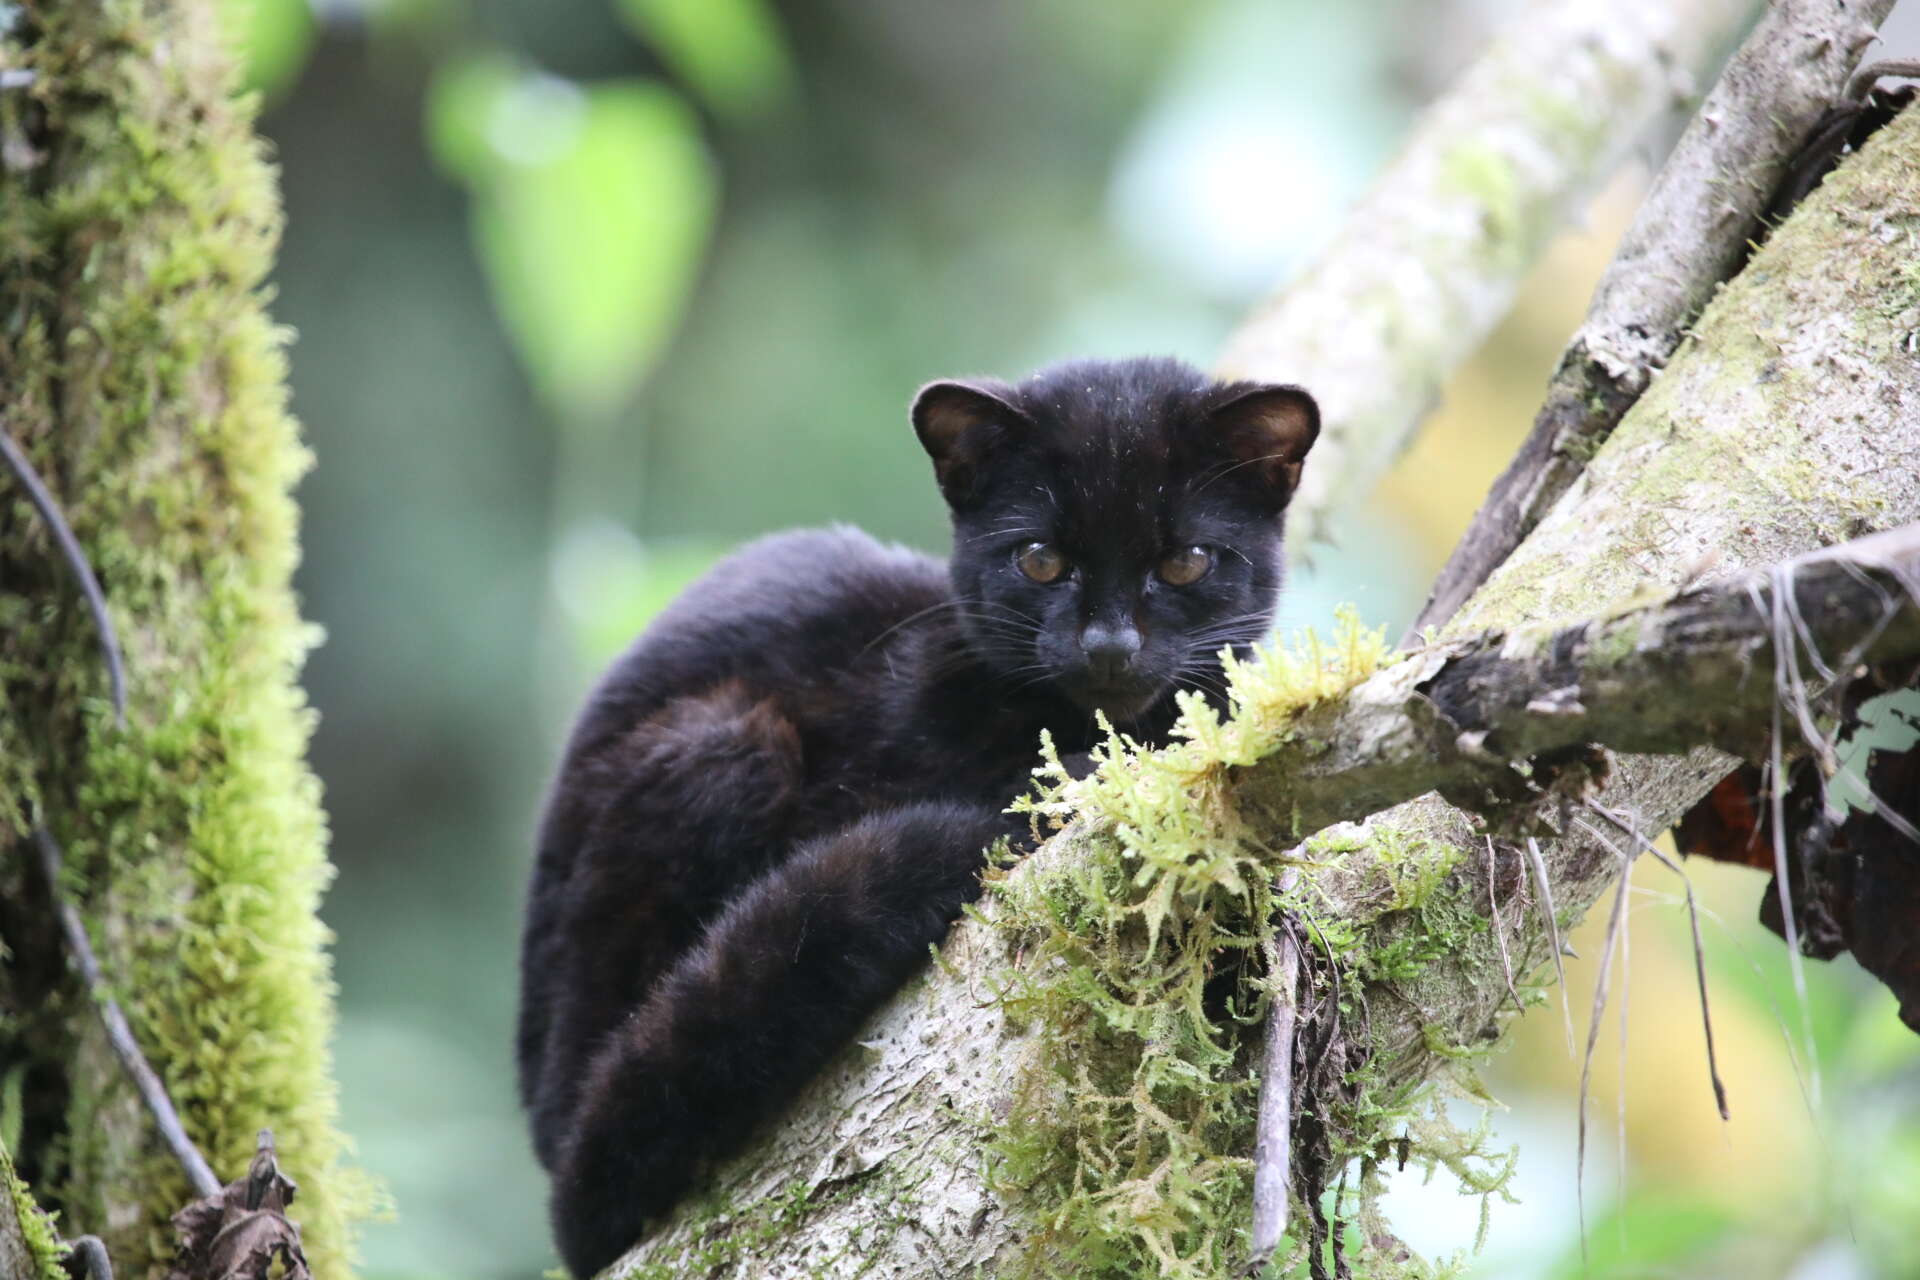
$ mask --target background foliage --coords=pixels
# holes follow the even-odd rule
[[[228,0],[281,161],[290,216],[275,312],[296,328],[294,403],[320,461],[305,487],[305,608],[330,634],[309,667],[339,878],[325,913],[338,934],[344,1111],[365,1162],[391,1186],[399,1217],[368,1234],[369,1277],[524,1277],[549,1264],[538,1175],[513,1098],[509,1052],[518,910],[540,792],[570,713],[595,670],[682,584],[735,542],[784,526],[843,520],[934,549],[944,522],[903,408],[920,381],[976,371],[1012,376],[1063,355],[1170,351],[1205,364],[1249,302],[1303,264],[1413,115],[1518,0],[1315,5],[1298,0],[1076,0],[958,5],[931,0]],[[1707,940],[1734,1123],[1720,1127],[1705,1083],[1677,887],[1644,865],[1637,881],[1623,1139],[1615,1144],[1614,1066],[1602,1062],[1585,1192],[1594,1276],[1906,1277],[1920,1271],[1920,1045],[1848,960],[1809,975],[1820,1098],[1786,1046],[1800,1024],[1780,947],[1751,923],[1762,882],[1737,870],[1695,869],[1724,923]],[[1396,631],[1513,445],[1645,178],[1629,173],[1595,204],[1587,231],[1563,238],[1487,351],[1446,392],[1433,427],[1384,489],[1299,576],[1281,622],[1322,624],[1340,599]],[[1485,1277],[1579,1276],[1573,1149],[1576,1070],[1552,1007],[1533,1014],[1492,1071],[1500,1134],[1522,1146],[1517,1204],[1496,1206],[1490,1247],[1467,1268]],[[1449,1187],[1397,1187],[1391,1213],[1411,1244],[1436,1255],[1469,1246],[1478,1214]],[[1920,13],[1897,13],[1890,52],[1920,50]],[[1586,939],[1572,997],[1583,1026],[1597,938]]]

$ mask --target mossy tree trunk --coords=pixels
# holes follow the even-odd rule
[[[34,78],[0,98],[0,420],[61,503],[103,586],[127,661],[127,724],[117,727],[93,624],[44,524],[8,475],[0,474],[0,1089],[12,1131],[0,1136],[65,1231],[101,1234],[123,1276],[153,1275],[172,1254],[168,1215],[192,1197],[108,1047],[88,997],[72,980],[24,836],[43,823],[67,850],[67,892],[80,906],[108,978],[193,1137],[223,1179],[245,1169],[259,1128],[271,1128],[303,1191],[296,1207],[316,1276],[343,1277],[363,1186],[343,1164],[328,1053],[333,991],[316,904],[329,874],[317,782],[303,762],[312,719],[295,679],[314,634],[295,608],[296,512],[289,491],[309,461],[285,408],[283,335],[265,315],[263,289],[281,223],[274,181],[219,35],[215,0],[26,0],[0,48],[0,64]]]

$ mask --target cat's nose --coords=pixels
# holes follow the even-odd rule
[[[1111,683],[1123,678],[1132,659],[1141,647],[1141,638],[1137,629],[1129,622],[1114,624],[1093,622],[1083,630],[1081,641],[1092,678],[1099,683]]]

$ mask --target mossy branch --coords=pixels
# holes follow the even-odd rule
[[[1309,384],[1321,404],[1326,425],[1291,514],[1295,550],[1308,550],[1333,514],[1365,499],[1426,419],[1442,384],[1507,312],[1521,283],[1557,231],[1651,128],[1712,76],[1718,60],[1764,6],[1755,0],[1618,0],[1603,6],[1557,0],[1531,7],[1424,113],[1398,155],[1342,222],[1340,232],[1305,272],[1249,315],[1230,339],[1216,371],[1222,376]]]
[[[1581,469],[1678,346],[1686,329],[1721,282],[1740,268],[1752,242],[1762,236],[1761,216],[1821,116],[1846,87],[1857,60],[1894,4],[1892,0],[1784,0],[1769,7],[1725,69],[1667,160],[1599,284],[1585,319],[1561,358],[1528,438],[1498,480],[1441,572],[1410,634],[1443,624],[1514,549],[1577,478]]]
[[[1194,736],[1165,753],[1116,752],[1094,779],[1057,788],[1042,814],[1069,824],[996,884],[979,917],[956,930],[937,967],[878,1016],[758,1150],[716,1172],[712,1187],[613,1270],[627,1276],[904,1273],[1218,1276],[1246,1259],[1256,1087],[1250,1068],[1265,991],[1257,958],[1265,924],[1285,905],[1343,985],[1315,999],[1349,1011],[1304,1074],[1337,1072],[1356,1086],[1318,1113],[1325,1160],[1357,1157],[1367,1186],[1401,1158],[1449,1169],[1482,1195],[1497,1195],[1508,1160],[1477,1134],[1447,1133],[1420,1109],[1512,1017],[1505,971],[1525,976],[1547,961],[1556,925],[1526,898],[1534,843],[1490,839],[1467,812],[1431,795],[1298,839],[1328,815],[1296,816],[1272,759],[1333,728],[1354,687],[1395,688],[1394,715],[1408,700],[1381,642],[1350,628],[1342,643],[1248,668],[1243,680],[1296,695],[1246,701],[1265,710],[1225,724],[1196,718]],[[1920,314],[1910,243],[1920,223],[1920,113],[1908,112],[1832,175],[1705,310],[1673,359],[1538,528],[1453,621],[1435,658],[1463,689],[1449,711],[1489,726],[1477,742],[1429,725],[1457,755],[1543,741],[1566,711],[1638,733],[1630,702],[1611,702],[1607,673],[1659,665],[1632,629],[1674,623],[1709,598],[1737,609],[1741,590],[1671,597],[1920,518],[1920,364],[1909,351]],[[1726,755],[1706,747],[1681,755],[1615,757],[1604,794],[1609,810],[1639,833],[1662,830],[1728,770]],[[1562,920],[1577,919],[1620,871],[1623,855],[1576,824],[1537,839],[1538,865]],[[1467,638],[1492,631],[1532,638],[1505,656],[1537,664],[1544,686],[1488,699],[1471,672],[1500,651]],[[1764,676],[1745,686],[1720,667],[1714,688],[1735,704],[1772,695]],[[1698,710],[1704,739],[1724,740],[1701,693],[1669,683],[1672,701]],[[1596,620],[1579,655],[1537,646],[1580,619]],[[1580,709],[1556,692],[1560,659],[1581,665]],[[1273,873],[1290,864],[1301,870],[1297,890],[1278,894]],[[1760,662],[1769,640],[1747,629],[1744,642]],[[1800,601],[1809,628],[1820,608],[1809,592]]]
[[[1536,624],[1433,645],[1368,679],[1343,696],[1311,707],[1292,722],[1282,743],[1234,779],[1241,804],[1266,814],[1266,826],[1307,835],[1435,791],[1472,810],[1502,811],[1554,796],[1554,759],[1578,760],[1588,743],[1626,752],[1677,754],[1708,745],[1753,756],[1765,739],[1778,704],[1780,617],[1792,619],[1785,665],[1830,671],[1920,657],[1920,525],[1909,525],[1574,626]]]

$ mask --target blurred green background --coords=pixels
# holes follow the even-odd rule
[[[1206,364],[1250,303],[1301,266],[1393,149],[1415,111],[1523,4],[1493,0],[1392,0],[1345,6],[1270,0],[228,0],[282,171],[289,216],[274,311],[295,329],[293,395],[319,463],[305,484],[304,605],[329,635],[308,669],[339,875],[325,912],[338,937],[344,1120],[398,1206],[363,1242],[370,1278],[531,1276],[551,1264],[539,1176],[514,1101],[509,1056],[519,909],[539,797],[568,719],[590,677],[679,586],[737,541],[784,526],[842,520],[932,549],[943,543],[943,514],[903,414],[914,387],[937,375],[1020,373],[1064,355],[1172,352]],[[1612,1032],[1604,1038],[1585,1187],[1594,1276],[1913,1277],[1920,1267],[1920,1045],[1849,961],[1810,972],[1817,1107],[1782,948],[1751,923],[1762,882],[1743,871],[1696,872],[1720,917],[1707,938],[1734,1123],[1720,1126],[1706,1086],[1677,884],[1642,866],[1635,897],[1625,1123],[1616,1121]],[[1513,316],[1458,380],[1403,468],[1295,582],[1282,623],[1321,624],[1342,599],[1396,633],[1517,437],[1646,176],[1623,174],[1538,270]],[[1491,1070],[1501,1134],[1522,1147],[1516,1204],[1498,1204],[1477,1277],[1578,1276],[1573,1081],[1557,1009],[1536,1012]],[[1478,1212],[1449,1187],[1395,1188],[1393,1220],[1418,1249],[1441,1256],[1471,1245]],[[1583,1028],[1598,940],[1586,939],[1572,999]]]

